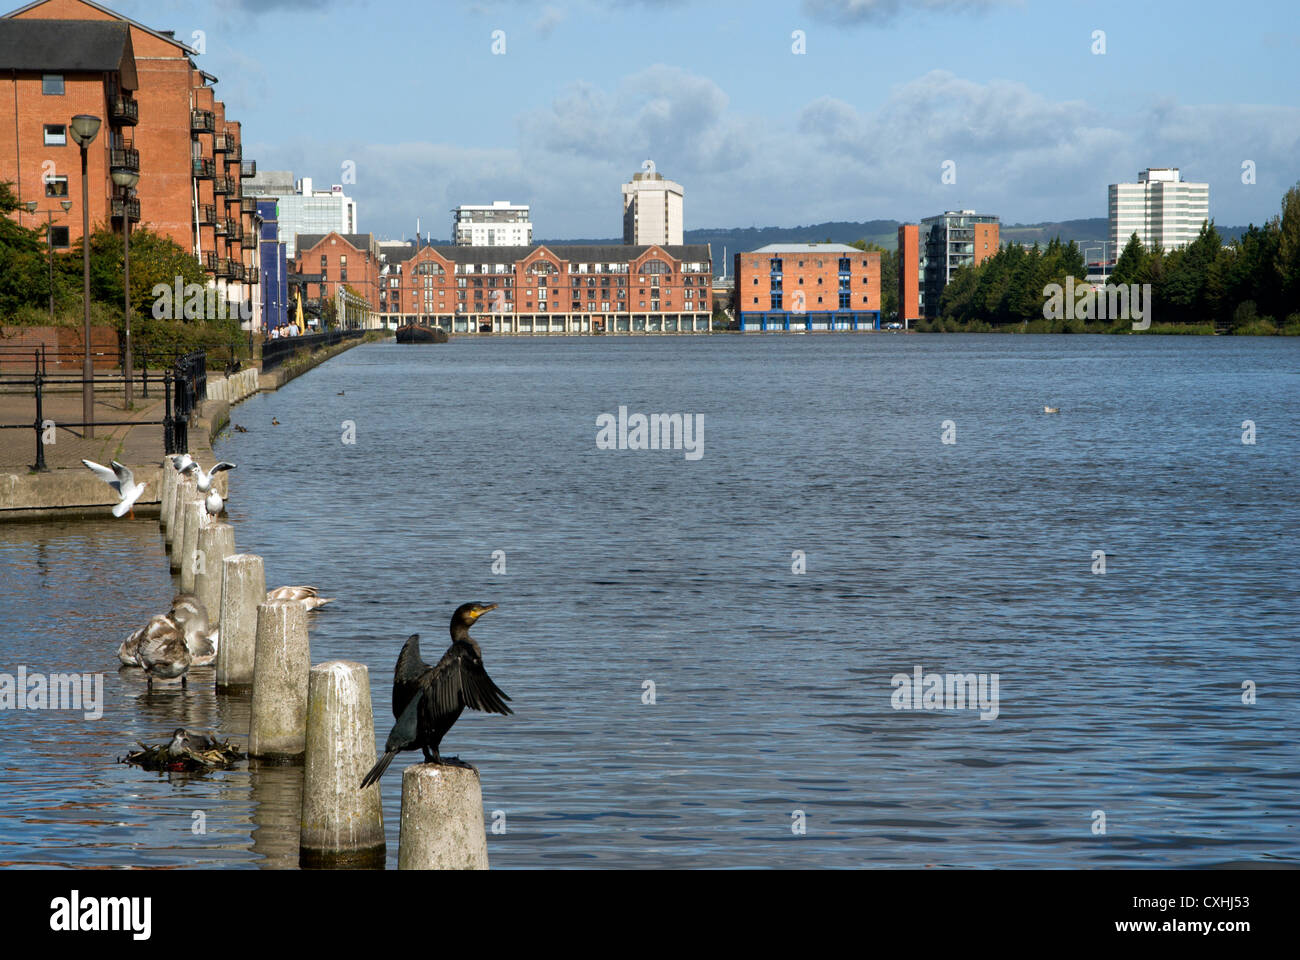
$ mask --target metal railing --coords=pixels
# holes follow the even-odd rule
[[[31,423],[0,424],[0,429],[31,429],[35,432],[36,454],[34,469],[41,471],[48,470],[45,458],[45,435],[49,429],[121,426],[130,427],[156,425],[163,427],[164,450],[167,455],[188,450],[188,425],[199,403],[206,398],[206,355],[202,351],[176,356],[173,367],[163,372],[164,398],[164,417],[160,420],[96,420],[91,424],[81,421],[47,421],[44,415],[44,397],[47,387],[57,385],[65,386],[90,383],[97,387],[125,385],[127,378],[122,375],[95,375],[88,381],[81,375],[48,373],[48,360],[43,349],[37,348],[28,352],[33,373],[28,377],[0,376],[0,387],[31,386],[34,398],[35,416]],[[144,397],[148,397],[148,371],[147,358],[141,379]]]
[[[364,330],[346,330],[337,328],[318,334],[270,339],[266,339],[262,345],[262,372],[276,368],[300,351],[310,351],[334,345],[349,339],[358,339],[364,335]]]

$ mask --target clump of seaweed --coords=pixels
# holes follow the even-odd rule
[[[226,767],[248,756],[227,740],[218,741],[212,733],[193,733],[180,728],[175,733],[171,741],[154,746],[137,741],[138,750],[130,752],[124,757],[118,758],[119,762],[137,765],[149,770],[160,771],[207,771]]]

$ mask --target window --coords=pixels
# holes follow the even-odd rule
[[[68,180],[67,176],[51,176],[45,179],[45,197],[68,197]]]
[[[42,95],[62,95],[65,93],[64,78],[62,74],[44,74],[42,77]]]
[[[67,142],[66,131],[65,125],[59,124],[46,124],[44,127],[44,146],[66,146]]]
[[[771,305],[770,308],[774,310],[781,309],[783,305],[783,295],[779,293],[773,293],[770,298]]]
[[[851,306],[851,294],[847,293],[841,293],[839,296],[839,305],[840,309],[849,309]]]
[[[69,228],[66,226],[54,226],[50,229],[49,244],[56,249],[69,247]]]

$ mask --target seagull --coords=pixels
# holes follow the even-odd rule
[[[193,459],[189,453],[173,455],[168,456],[173,466],[178,472],[184,473],[190,465],[194,463]]]
[[[177,728],[174,732],[173,737],[166,749],[169,758],[178,759],[182,757],[190,748],[190,742],[188,734],[184,728]]]
[[[206,512],[205,515],[204,526],[216,520],[224,509],[224,500],[214,488],[208,494],[204,502]]]
[[[267,592],[267,603],[279,600],[300,602],[307,611],[311,611],[328,603],[333,602],[334,598],[326,598],[320,597],[317,588],[309,586],[283,586]]]
[[[111,509],[114,517],[121,517],[131,511],[134,504],[143,493],[146,483],[136,484],[131,470],[117,461],[111,461],[112,469],[83,458],[83,464],[112,487],[120,502]],[[134,519],[132,511],[130,518]]]
[[[1060,407],[1054,407],[1044,406],[1044,414],[1055,414],[1060,412]]]
[[[235,469],[237,465],[224,461],[219,461],[211,470],[205,473],[197,461],[193,461],[182,469],[182,473],[194,472],[197,480],[197,488],[199,492],[206,493],[211,489],[216,474],[220,472]]]

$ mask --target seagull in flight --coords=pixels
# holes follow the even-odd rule
[[[198,492],[207,493],[211,490],[213,481],[217,473],[237,468],[235,464],[224,461],[217,462],[210,471],[205,473],[197,461],[192,461],[180,469],[182,473],[193,472],[196,476]]]
[[[147,483],[135,483],[131,469],[116,461],[111,461],[112,469],[83,458],[82,463],[110,486],[118,496],[120,502],[112,508],[113,515],[120,518],[130,512],[133,520],[133,506],[143,493]]]

